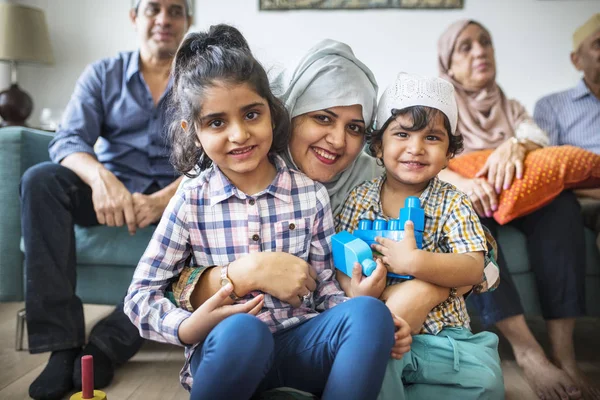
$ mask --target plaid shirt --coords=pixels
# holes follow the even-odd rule
[[[479,219],[474,210],[467,196],[449,184],[441,181],[437,177],[432,179],[419,198],[425,214],[425,224],[422,249],[430,252],[449,253],[486,252],[486,238]],[[381,187],[384,181],[384,176],[362,183],[354,188],[349,195],[340,214],[335,218],[337,232],[345,231],[354,232],[360,219],[390,219],[383,213],[380,198]],[[432,310],[429,314],[422,328],[421,333],[437,334],[445,327],[454,327],[463,326],[470,329],[470,320],[463,296],[457,296],[445,306]],[[395,278],[388,278],[388,285],[403,281]]]
[[[273,332],[291,327],[318,315],[318,311],[322,311],[348,300],[335,279],[332,265],[330,237],[334,232],[328,194],[325,187],[296,171],[289,170],[282,159],[275,155],[274,162],[278,171],[274,180],[263,192],[249,196],[237,189],[215,165],[199,178],[180,189],[170,202],[135,272],[125,303],[125,312],[137,327],[144,338],[181,345],[178,335],[179,324],[192,314],[175,306],[164,294],[171,281],[176,281],[186,262],[198,266],[224,265],[248,253],[269,251],[290,253],[309,262],[318,274],[316,291],[298,309],[265,293],[263,310],[257,315]],[[186,361],[180,375],[182,385],[189,391],[193,382],[188,363],[198,344],[185,348]],[[255,297],[260,292],[252,292],[239,301],[243,303]]]

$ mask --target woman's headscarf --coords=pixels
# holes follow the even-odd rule
[[[521,104],[514,100],[507,99],[503,92],[494,80],[486,87],[476,91],[467,90],[464,86],[448,74],[451,63],[451,59],[456,42],[462,31],[471,23],[477,24],[487,31],[480,23],[472,20],[461,20],[452,24],[441,36],[438,42],[438,64],[440,76],[454,84],[459,114],[458,127],[457,131],[463,135],[465,152],[487,149],[494,149],[509,138],[515,136],[515,131],[520,123],[531,118]]]
[[[378,88],[374,75],[368,67],[356,58],[351,48],[346,44],[330,39],[326,39],[316,44],[300,61],[293,71],[281,74],[274,80],[274,91],[284,103],[292,118],[310,112],[328,108],[361,104],[366,127],[370,127],[376,111],[376,99]],[[346,196],[355,185],[380,175],[381,171],[374,159],[361,152],[354,162],[330,181],[321,183],[325,185],[329,194],[334,215],[338,212]],[[289,167],[299,169],[294,163],[289,150],[283,156]]]

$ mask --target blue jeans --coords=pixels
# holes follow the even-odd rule
[[[44,162],[27,169],[21,180],[21,223],[25,246],[26,290],[26,313],[29,349],[31,353],[37,353],[82,347],[85,343],[85,328],[82,302],[75,294],[76,278],[76,254],[74,225],[91,226],[98,225],[93,205],[91,188],[87,185],[71,170],[58,164]],[[122,300],[111,314],[96,324],[88,339],[98,347],[116,364],[124,363],[138,351],[144,341],[123,311]],[[154,186],[149,190],[154,191],[160,189]]]
[[[382,384],[386,367],[394,341],[394,328],[390,312],[381,301],[368,297],[355,298],[326,311],[304,323],[272,335],[267,326],[255,317],[245,314],[240,314],[229,317],[216,326],[193,355],[191,361],[191,371],[194,378],[190,399],[249,399],[255,392],[259,393],[273,388],[285,386],[312,393],[324,399],[376,399]]]

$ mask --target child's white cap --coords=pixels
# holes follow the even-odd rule
[[[451,128],[451,134],[454,135],[457,127],[458,111],[456,100],[454,94],[454,86],[449,82],[437,77],[426,77],[418,75],[401,72],[398,75],[394,83],[386,88],[381,97],[378,106],[376,121],[376,129],[380,129],[392,115],[392,110],[399,110],[414,106],[424,106],[434,108],[439,110],[445,114],[449,120]]]

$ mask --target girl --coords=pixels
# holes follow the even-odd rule
[[[329,236],[333,233],[333,222],[326,189],[300,173],[288,169],[277,154],[287,146],[289,121],[286,111],[271,92],[265,71],[252,55],[244,38],[234,27],[217,24],[207,32],[188,35],[177,52],[174,63],[174,98],[179,120],[171,127],[174,165],[185,174],[197,165],[204,173],[178,191],[170,203],[136,271],[126,299],[125,311],[144,337],[186,346],[186,361],[181,374],[182,383],[194,399],[248,399],[254,392],[280,386],[289,386],[328,398],[360,399],[376,397],[382,382],[386,362],[393,344],[393,323],[389,311],[377,300],[367,297],[348,300],[335,281],[331,264]],[[264,251],[289,252],[310,264],[310,279],[300,288],[294,305],[257,290],[249,292],[228,274],[229,263],[242,255]],[[192,312],[175,307],[164,295],[170,281],[176,281],[186,262],[200,266],[219,265],[222,289]],[[260,276],[248,277],[260,282]]]
[[[437,398],[443,384],[445,398],[479,398],[502,399],[504,394],[502,375],[497,350],[498,337],[488,331],[473,336],[469,328],[469,318],[463,297],[456,295],[456,287],[479,284],[484,270],[484,255],[487,250],[485,233],[467,196],[437,178],[438,173],[447,165],[448,160],[462,148],[462,137],[456,133],[457,111],[452,85],[439,78],[426,78],[402,73],[382,95],[377,114],[377,129],[369,139],[370,149],[386,169],[384,175],[353,188],[336,219],[336,230],[354,231],[361,219],[382,219],[397,218],[407,196],[418,196],[426,215],[422,250],[417,249],[412,222],[406,223],[404,239],[398,242],[379,237],[373,248],[383,255],[381,259],[392,273],[411,275],[420,280],[444,287],[452,288],[449,298],[432,310],[420,331],[424,334],[414,336],[411,350],[399,361],[391,361],[386,374],[386,383],[382,389],[381,398]],[[398,313],[398,294],[403,290],[396,279],[391,278],[379,293],[393,313]]]

